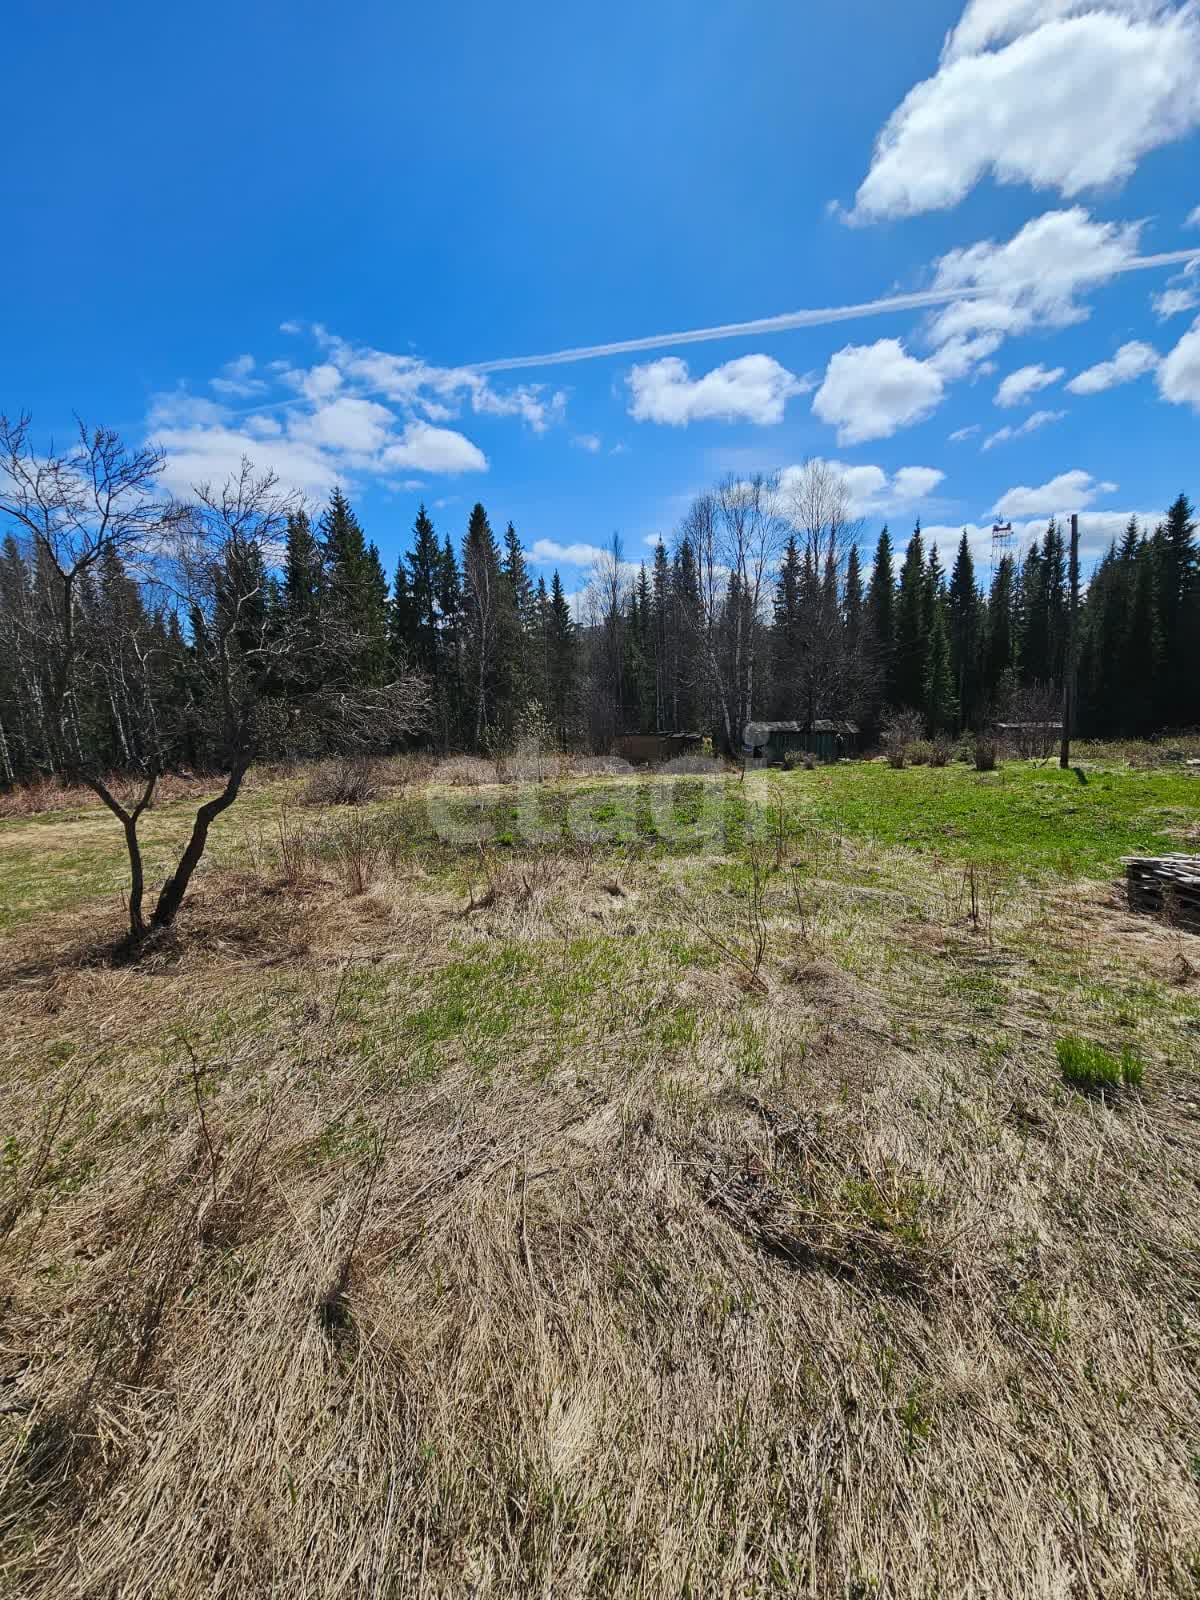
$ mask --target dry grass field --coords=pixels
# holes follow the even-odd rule
[[[121,929],[119,836],[95,808],[9,816],[0,833],[0,1594],[39,1600],[189,1597],[731,1597],[1166,1597],[1200,1593],[1200,938],[1126,913],[1117,887],[1121,854],[1196,837],[1200,776],[1095,763],[1077,774],[1013,763],[997,774],[863,765],[735,779],[588,774],[492,786],[459,769],[450,787],[400,763],[364,808],[304,806],[298,781],[265,776],[221,822],[175,933],[131,966],[110,955]],[[181,791],[147,817],[150,860],[165,860],[195,801]]]

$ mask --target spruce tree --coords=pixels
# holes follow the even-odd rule
[[[441,612],[439,600],[444,559],[433,524],[422,502],[414,522],[412,548],[407,557],[409,572],[407,587],[411,599],[413,628],[413,664],[437,684],[440,680],[439,639]]]
[[[939,600],[934,606],[927,644],[927,660],[923,707],[929,734],[935,736],[953,732],[957,725],[959,710],[945,616],[945,607]]]
[[[408,567],[402,555],[397,563],[388,613],[388,629],[389,647],[392,660],[396,665],[415,662],[417,650],[416,610]]]
[[[1181,493],[1170,507],[1157,544],[1157,610],[1162,642],[1161,683],[1156,697],[1158,718],[1163,726],[1177,728],[1194,722],[1200,714],[1200,556],[1195,539],[1196,525],[1193,509],[1188,497]]]
[[[463,548],[463,602],[465,675],[473,742],[477,749],[496,747],[503,733],[498,696],[501,678],[500,642],[505,612],[511,605],[511,593],[502,573],[500,553],[484,507],[478,502],[472,509]]]
[[[886,524],[880,534],[876,549],[866,604],[869,633],[880,676],[880,694],[884,704],[894,704],[897,699],[895,676],[895,648],[896,638],[895,615],[896,589],[891,540]]]
[[[993,575],[986,611],[986,632],[981,690],[982,710],[987,715],[997,710],[1015,671],[1017,585],[1015,559],[1011,554],[1004,554]]]
[[[288,516],[284,572],[283,601],[290,618],[299,623],[313,620],[318,613],[325,584],[325,573],[321,549],[313,534],[307,513],[302,510]]]
[[[929,643],[930,595],[921,531],[918,523],[910,540],[901,572],[896,605],[896,663],[895,680],[896,702],[901,706],[919,710],[924,705]]]
[[[560,742],[566,745],[572,738],[575,727],[578,671],[576,629],[557,569],[552,575],[548,622],[548,651],[551,679],[549,706]]]
[[[803,631],[801,607],[802,563],[797,539],[792,533],[787,541],[775,588],[772,636],[772,712],[777,719],[796,718],[796,702],[802,677]]]
[[[462,581],[452,542],[447,535],[440,554],[437,577],[437,604],[439,639],[437,658],[438,701],[437,710],[440,738],[443,749],[467,739],[463,652],[463,618]]]
[[[980,598],[976,583],[974,565],[965,529],[960,542],[948,592],[948,626],[952,668],[961,719],[965,724],[973,726],[977,723],[981,608]]]

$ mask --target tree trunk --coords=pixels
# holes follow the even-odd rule
[[[112,794],[102,780],[86,775],[83,780],[122,823],[130,869],[130,890],[127,902],[131,943],[139,943],[147,932],[143,911],[144,887],[144,866],[137,832],[141,815],[151,800],[157,783],[158,773],[154,772],[149,777],[141,796],[132,811],[126,809]]]
[[[210,826],[217,816],[235,802],[249,762],[244,762],[232,768],[224,789],[219,795],[198,808],[190,837],[174,873],[163,885],[151,921],[152,928],[166,928],[172,924],[184,899],[190,880],[204,853]]]

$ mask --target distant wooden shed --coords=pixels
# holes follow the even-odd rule
[[[698,752],[703,746],[703,735],[699,733],[632,733],[619,736],[613,743],[613,753],[635,765],[655,764],[667,762],[681,755]]]
[[[857,723],[844,719],[822,719],[807,721],[756,721],[747,723],[743,731],[743,753],[748,761],[768,764],[779,763],[791,757],[808,754],[821,761],[832,761],[857,754],[861,744],[861,733]]]

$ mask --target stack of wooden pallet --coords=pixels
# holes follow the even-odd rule
[[[1161,915],[1176,926],[1200,933],[1200,856],[1173,854],[1156,858],[1126,858],[1127,893],[1131,910]]]

